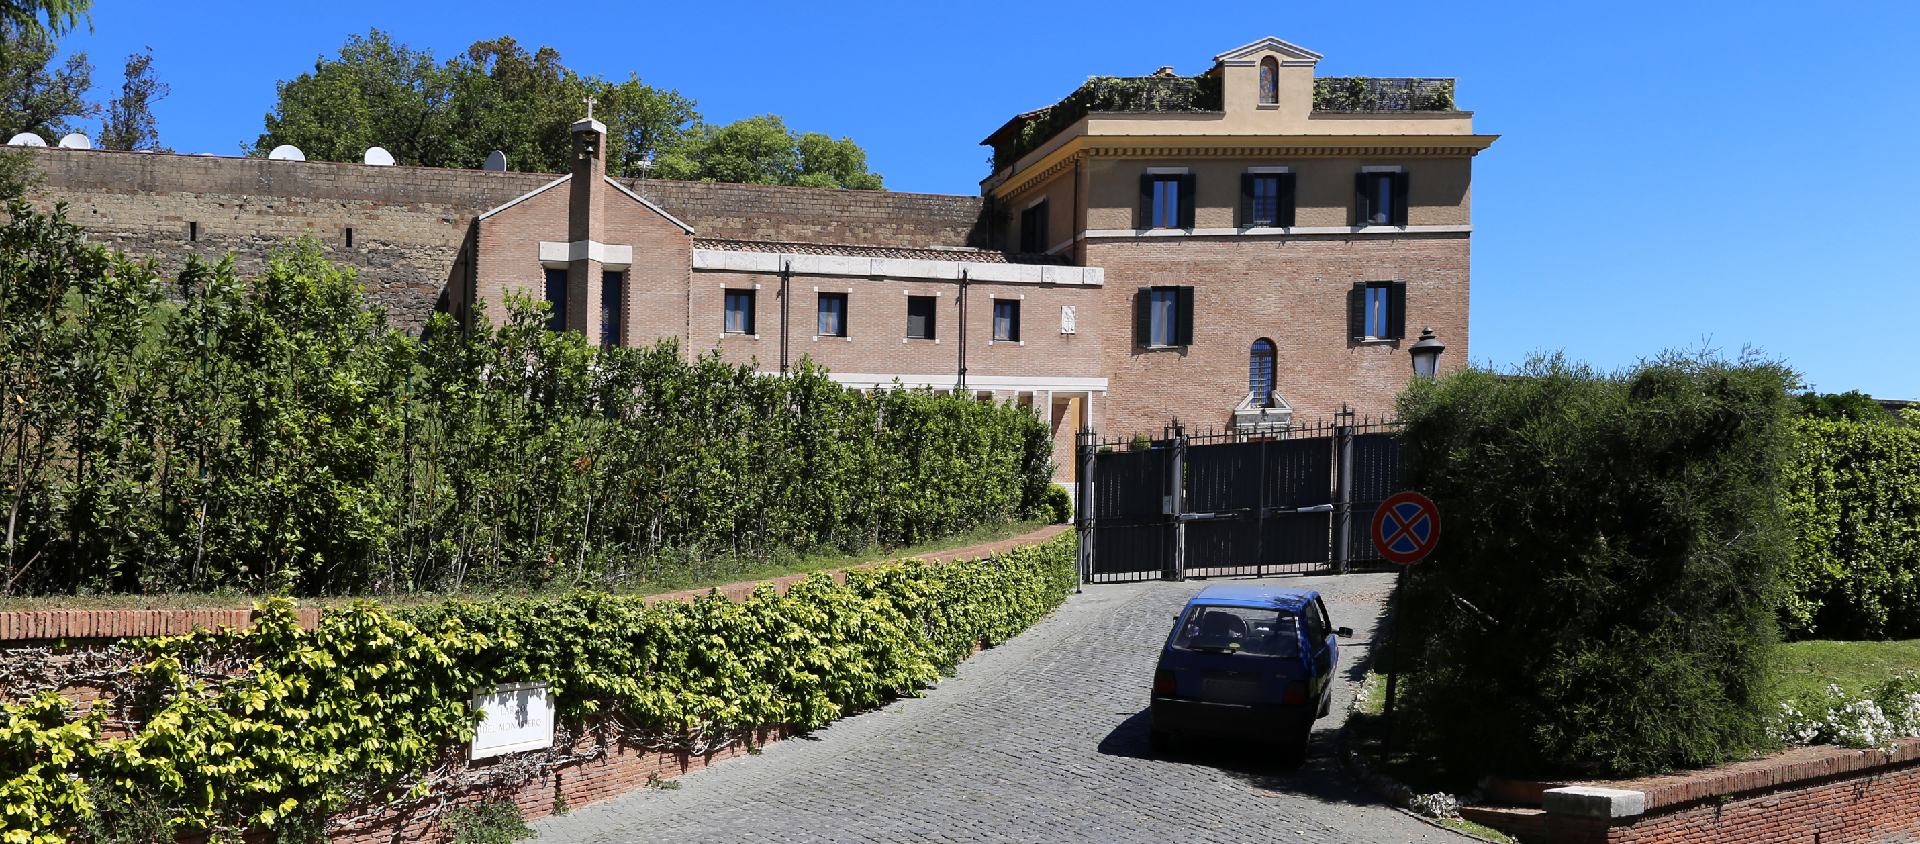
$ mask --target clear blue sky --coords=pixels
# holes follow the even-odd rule
[[[749,3],[229,2],[163,3],[99,0],[93,30],[66,43],[91,55],[100,96],[117,86],[124,55],[147,45],[174,94],[157,108],[163,142],[181,151],[232,154],[259,133],[275,87],[373,26],[443,57],[500,34],[557,48],[572,69],[679,89],[713,122],[776,112],[797,129],[854,137],[893,190],[976,194],[987,151],[976,143],[1011,115],[1055,101],[1091,75],[1141,75],[1167,64],[1186,75],[1206,70],[1214,54],[1270,34],[1324,54],[1321,75],[1457,76],[1460,106],[1476,111],[1476,130],[1504,136],[1476,161],[1472,359],[1504,367],[1549,349],[1611,369],[1671,347],[1757,348],[1792,365],[1820,391],[1862,390],[1884,398],[1920,398],[1920,340],[1908,325],[1920,308],[1914,285],[1920,250],[1920,94],[1919,6],[1909,3],[1428,3]]]

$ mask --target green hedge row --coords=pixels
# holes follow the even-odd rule
[[[1045,544],[1014,549],[992,559],[932,566],[915,561],[849,572],[845,585],[817,574],[780,595],[765,586],[740,605],[718,597],[646,608],[640,599],[581,594],[567,599],[479,604],[460,602],[396,612],[369,603],[326,614],[316,632],[300,631],[285,600],[274,600],[251,631],[154,640],[137,699],[143,719],[133,736],[102,741],[103,711],[75,721],[52,693],[0,709],[0,843],[55,844],[77,828],[112,829],[132,821],[103,811],[107,795],[141,795],[141,806],[165,806],[166,836],[197,830],[313,830],[328,813],[372,798],[422,796],[423,776],[453,743],[469,740],[476,721],[467,704],[473,691],[506,682],[549,682],[559,716],[572,723],[599,712],[656,741],[711,743],[761,726],[785,724],[804,729],[924,688],[983,644],[1003,643],[1058,605],[1075,585],[1075,541],[1071,531]],[[251,661],[251,672],[233,680],[210,680],[207,667],[236,656]]]
[[[806,361],[784,378],[703,356],[690,361],[670,341],[650,348],[601,348],[575,332],[545,331],[544,306],[516,299],[495,326],[462,331],[441,314],[420,339],[388,326],[348,269],[332,265],[313,241],[292,244],[255,278],[193,260],[173,279],[105,250],[67,221],[15,205],[0,232],[0,474],[8,478],[8,519],[0,543],[0,594],[237,589],[311,595],[651,580],[704,560],[762,556],[781,549],[895,547],[1041,512],[1051,475],[1049,429],[1027,409],[926,392],[846,390]]]
[[[1720,762],[1766,745],[1767,686],[1776,636],[1779,574],[1791,543],[1782,504],[1792,443],[1791,372],[1774,364],[1668,357],[1623,373],[1600,373],[1553,358],[1534,361],[1513,378],[1474,368],[1435,381],[1417,381],[1404,396],[1406,488],[1424,490],[1444,514],[1445,530],[1433,556],[1412,568],[1402,593],[1400,644],[1407,654],[1406,708],[1421,729],[1423,747],[1474,769],[1516,774],[1618,775]]]
[[[1787,632],[1801,638],[1848,639],[1905,639],[1920,636],[1920,429],[1884,422],[1869,423],[1830,418],[1808,418],[1798,422],[1799,451],[1790,466],[1787,507],[1797,544],[1784,576],[1791,589],[1784,610]]]

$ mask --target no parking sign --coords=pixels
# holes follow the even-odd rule
[[[1372,523],[1371,536],[1375,547],[1385,559],[1398,564],[1411,564],[1427,556],[1437,543],[1440,533],[1440,519],[1437,509],[1431,500],[1417,492],[1401,492],[1387,499],[1377,510]]]

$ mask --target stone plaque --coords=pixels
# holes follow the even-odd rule
[[[471,744],[470,759],[481,759],[519,751],[548,748],[552,745],[554,732],[553,712],[548,687],[545,683],[502,684],[491,691],[475,691],[471,705],[474,710],[483,714]]]
[[[1071,335],[1076,333],[1076,321],[1075,306],[1069,305],[1064,305],[1061,310],[1061,320],[1060,333],[1064,335]]]

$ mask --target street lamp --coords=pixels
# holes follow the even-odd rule
[[[1436,338],[1431,327],[1426,327],[1418,340],[1409,349],[1415,374],[1417,377],[1432,378],[1437,374],[1437,359],[1447,346]]]

